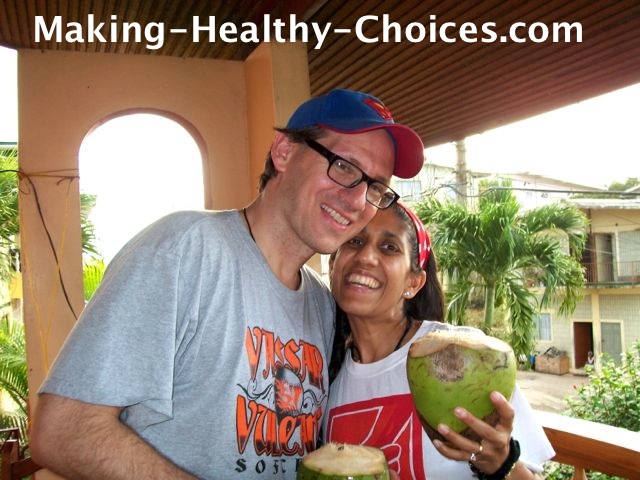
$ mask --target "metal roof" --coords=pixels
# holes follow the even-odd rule
[[[592,198],[584,198],[582,199],[568,199],[567,201],[579,208],[585,210],[592,209],[590,210],[601,209],[617,209],[640,210],[640,199],[636,199]]]

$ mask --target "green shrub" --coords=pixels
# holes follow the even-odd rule
[[[559,464],[555,462],[547,462],[543,474],[543,478],[546,480],[572,480],[574,471],[573,467],[567,465]],[[597,472],[587,472],[586,476],[588,480],[625,480],[621,477],[611,476]]]
[[[591,381],[578,387],[574,396],[565,399],[569,407],[567,414],[574,417],[640,432],[640,342],[636,340],[629,351],[625,352],[622,364],[616,364],[612,358],[603,358],[600,372],[596,372],[591,366],[584,367]],[[544,478],[548,480],[570,480],[573,475],[573,467],[552,462],[546,462],[544,473]],[[610,476],[597,472],[587,472],[587,480],[617,480],[621,477]]]
[[[601,371],[597,372],[591,367],[586,368],[590,381],[578,387],[574,396],[566,398],[569,409],[569,415],[574,417],[640,432],[640,341],[636,341],[632,346],[623,356],[623,362],[619,365],[609,358],[604,358],[601,367]]]
[[[21,443],[23,444],[27,441],[28,379],[28,371],[26,362],[24,325],[21,320],[11,320],[7,314],[0,319],[0,391],[5,393],[12,400],[14,408],[7,410],[0,409],[0,428],[16,427],[20,429]]]

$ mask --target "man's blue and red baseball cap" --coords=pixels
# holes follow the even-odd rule
[[[411,178],[418,174],[424,162],[424,147],[422,141],[416,132],[408,126],[395,123],[389,109],[384,105],[380,99],[365,93],[343,89],[335,89],[323,95],[312,98],[298,107],[289,120],[286,128],[293,129],[298,129],[316,126],[341,133],[354,134],[383,128],[388,132],[394,142],[395,150],[395,165],[393,175],[402,178]]]

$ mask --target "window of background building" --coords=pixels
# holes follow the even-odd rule
[[[417,201],[421,200],[422,187],[420,180],[414,179],[410,179],[408,180],[398,180],[394,183],[393,188],[400,196],[403,201]]]
[[[534,318],[535,328],[535,336],[536,340],[545,341],[552,341],[551,332],[551,313],[538,313]]]

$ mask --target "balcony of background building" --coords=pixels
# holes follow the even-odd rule
[[[612,261],[600,261],[584,263],[585,271],[585,277],[588,284],[618,284],[633,285],[640,284],[640,259],[633,261],[626,261],[622,262]]]

